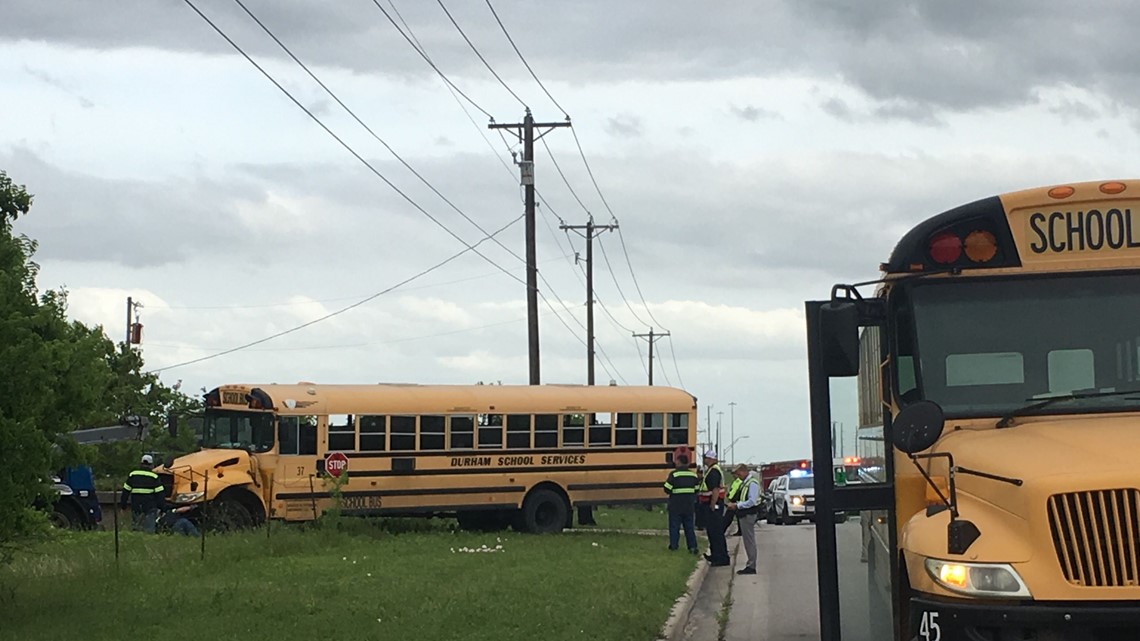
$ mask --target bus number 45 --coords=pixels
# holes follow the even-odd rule
[[[923,641],[941,641],[941,628],[937,621],[938,616],[938,612],[922,612],[918,634]]]

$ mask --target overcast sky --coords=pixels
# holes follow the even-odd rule
[[[673,336],[656,344],[655,379],[697,395],[702,415],[723,411],[724,444],[735,416],[738,459],[757,462],[810,455],[803,301],[826,296],[832,283],[870,279],[909,226],[955,205],[1007,191],[1059,182],[1134,177],[1136,144],[1140,5],[1013,0],[954,3],[881,1],[728,3],[567,1],[548,3],[496,0],[494,7],[539,78],[571,118],[609,210],[596,192],[568,129],[553,130],[537,148],[539,270],[544,277],[541,326],[543,382],[585,382],[584,279],[572,256],[584,242],[557,230],[559,222],[619,221],[642,301],[616,233],[603,234],[595,246],[599,383],[644,384],[646,347],[629,333],[668,329]],[[376,0],[394,20],[404,19],[428,56],[479,108],[454,96],[372,0],[245,0],[246,6],[403,159],[457,207],[448,205],[337,105],[232,0],[195,0],[201,9],[321,120],[409,198],[405,199],[330,137],[181,1],[6,0],[0,10],[0,168],[35,194],[35,206],[16,228],[39,241],[40,288],[68,288],[71,315],[122,340],[127,295],[143,302],[144,355],[150,368],[165,368],[257,340],[326,315],[389,288],[465,249],[424,212],[470,244],[485,236],[455,209],[492,232],[522,215],[518,177],[506,141],[485,129],[488,111],[498,122],[518,121],[524,108],[482,65],[436,1]],[[229,382],[527,382],[523,226],[517,222],[478,250],[338,316],[246,350],[161,372],[162,380],[191,392]],[[524,68],[483,0],[446,0],[447,9],[504,82],[545,122],[565,118]],[[835,408],[853,451],[854,395],[847,384]],[[557,160],[578,198],[574,198],[551,162]]]

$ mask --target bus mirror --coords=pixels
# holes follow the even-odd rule
[[[847,377],[857,375],[859,370],[858,347],[859,312],[856,303],[848,300],[833,300],[820,306],[819,315],[820,324],[819,332],[824,370],[828,377]]]
[[[930,448],[941,437],[944,427],[944,414],[940,406],[936,402],[924,400],[913,403],[902,410],[892,421],[893,443],[896,448],[904,453],[912,455]]]

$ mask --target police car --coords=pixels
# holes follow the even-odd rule
[[[813,475],[803,470],[793,470],[777,479],[772,490],[771,513],[775,519],[769,521],[779,525],[790,525],[799,523],[803,519],[814,519],[815,512],[814,479]]]

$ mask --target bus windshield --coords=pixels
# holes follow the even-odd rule
[[[256,453],[266,452],[272,449],[274,444],[273,414],[259,412],[221,411],[209,411],[205,416],[202,446],[206,448],[231,449],[240,449]]]
[[[939,403],[948,416],[998,416],[1026,406],[1035,400],[1076,393],[1099,393],[1140,389],[1140,282],[1140,275],[1085,276],[988,280],[969,279],[951,282],[917,284],[900,292],[893,312],[898,332],[898,390],[904,403],[923,398]],[[1140,392],[1135,393],[1062,399],[1042,407],[1039,413],[1062,413],[1140,410]]]

